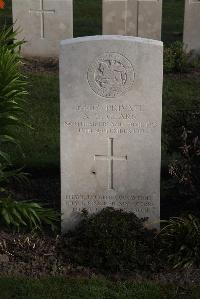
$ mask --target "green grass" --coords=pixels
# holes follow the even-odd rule
[[[29,89],[30,95],[24,108],[27,122],[31,125],[32,129],[21,127],[23,128],[18,129],[17,135],[21,142],[21,144],[26,156],[24,162],[28,169],[32,169],[59,168],[59,117],[59,91],[58,76],[54,74],[28,74],[30,85]],[[21,165],[22,163],[21,156],[14,150],[12,154],[13,158],[16,162],[14,163]]]
[[[177,287],[171,286],[161,286],[151,283],[136,284],[129,282],[120,282],[114,283],[109,281],[93,279],[89,280],[79,279],[72,279],[56,278],[37,280],[14,279],[8,278],[0,278],[0,288],[1,298],[8,299],[12,298],[15,299],[84,299],[170,299],[174,298],[179,299],[198,299],[200,295],[200,289],[198,286],[192,290],[178,290]]]
[[[192,121],[189,117],[189,111],[200,111],[200,78],[192,78],[184,76],[179,76],[169,75],[165,76],[163,88],[163,106],[162,129],[162,169],[168,169],[168,165],[171,158],[171,154],[176,152],[180,152],[180,137],[182,133],[182,128],[184,125],[187,129],[198,132],[199,121],[194,119]],[[171,152],[170,155],[165,152]]]
[[[79,36],[100,35],[102,31],[101,29],[102,27],[102,12],[101,14],[102,8],[102,0],[75,0],[74,3],[74,35],[75,37]]]
[[[163,106],[164,112],[171,109],[175,107],[177,109],[189,109],[193,107],[199,107],[200,109],[200,78],[193,78],[187,77],[183,75],[179,77],[175,77],[170,75],[165,77],[164,81],[163,96]]]
[[[162,40],[166,43],[170,43],[175,41],[178,40],[182,41],[183,30],[184,14],[184,0],[164,0],[163,3],[163,14],[162,35]]]

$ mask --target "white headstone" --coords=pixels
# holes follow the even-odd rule
[[[65,40],[61,44],[60,69],[61,115],[61,169],[63,232],[73,227],[79,219],[80,213],[83,209],[87,209],[90,213],[96,212],[108,206],[118,209],[135,212],[140,218],[147,217],[150,226],[159,226],[160,199],[160,176],[161,142],[162,75],[163,47],[161,42],[146,39],[120,36],[99,36]]]
[[[28,56],[32,57],[36,56],[45,57],[59,57],[59,48],[60,40],[68,38],[73,36],[73,0],[12,0],[13,20],[15,23],[15,28],[19,28],[18,39],[28,41],[22,47],[22,55],[28,57]]]
[[[103,0],[103,34],[114,34],[136,36],[160,40],[161,38],[162,9],[162,0]]]
[[[197,53],[200,54],[200,0],[185,0],[185,9],[184,28],[184,35],[183,40],[187,51],[193,50]]]

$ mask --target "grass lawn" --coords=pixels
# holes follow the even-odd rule
[[[184,126],[188,129],[194,131],[194,129],[198,131],[198,127],[200,124],[197,120],[189,118],[189,114],[188,111],[196,112],[200,111],[200,76],[196,78],[189,77],[185,75],[179,76],[174,77],[174,75],[165,76],[163,90],[163,108],[162,131],[162,144],[163,154],[166,146],[168,147],[166,143],[170,141],[175,151],[179,151],[180,144],[180,140],[176,134],[179,130],[182,132],[182,126]],[[165,155],[163,155],[163,165],[167,162],[165,160]]]
[[[183,30],[184,14],[184,6],[185,0],[163,0],[163,14],[162,35],[162,41],[164,41],[164,43],[170,43],[175,41],[178,40],[182,41]]]
[[[102,12],[101,14],[102,8],[102,0],[75,0],[74,3],[74,37],[81,36],[98,35],[102,34]]]
[[[175,107],[178,109],[189,109],[193,106],[194,107],[200,106],[200,77],[193,78],[183,74],[183,75],[179,77],[179,76],[174,77],[173,75],[166,76],[164,81],[163,100],[163,106],[164,110],[167,110],[172,108]]]
[[[32,169],[59,168],[59,154],[60,150],[59,143],[60,138],[59,133],[59,87],[58,76],[54,74],[29,74],[28,79],[30,83],[29,89],[30,95],[25,106],[26,115],[26,119],[33,129],[26,128],[22,128],[18,130],[19,137],[22,143],[22,147],[26,155],[25,161],[24,162],[28,169]],[[13,157],[17,163],[21,164],[21,156],[14,150]]]
[[[79,279],[72,279],[68,280],[63,278],[56,278],[37,280],[28,280],[18,279],[0,278],[0,286],[1,298],[8,299],[12,298],[15,299],[70,299],[127,299],[170,299],[174,298],[179,299],[198,299],[200,295],[200,288],[198,287],[191,290],[178,289],[177,287],[171,286],[161,286],[150,283],[136,284],[129,282],[122,282],[114,283],[109,281],[93,279],[89,280]]]

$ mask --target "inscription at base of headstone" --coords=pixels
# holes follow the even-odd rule
[[[194,51],[194,54],[200,54],[200,1],[198,0],[185,0],[185,8],[184,27],[184,31],[183,38],[184,44],[186,47],[186,51],[188,52],[192,50]]]
[[[160,171],[161,149],[161,126],[163,51],[162,42],[145,39],[120,36],[102,36],[71,39],[61,42],[60,71],[61,117],[61,175],[62,197],[63,231],[73,228],[80,219],[80,213],[84,208],[90,213],[95,213],[106,207],[111,207],[133,212],[140,217],[148,219],[147,225],[159,228],[160,204]]]
[[[45,57],[59,57],[59,48],[60,40],[73,36],[73,0],[12,0],[13,22],[15,22],[15,28],[20,30],[17,36],[18,40],[25,40],[26,42],[22,47],[22,55],[28,57],[38,57],[36,56]]]
[[[103,18],[103,34],[114,34],[135,36],[160,40],[161,38],[162,11],[162,0],[103,0],[103,10],[102,14]]]

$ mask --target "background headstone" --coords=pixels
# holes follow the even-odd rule
[[[161,39],[162,10],[162,0],[103,0],[103,34],[114,34],[135,36],[149,38],[159,40]]]
[[[91,213],[96,212],[108,206],[118,209],[135,212],[139,217],[148,217],[150,226],[159,226],[160,200],[160,171],[161,149],[161,125],[163,53],[162,42],[139,38],[119,36],[102,36],[71,39],[61,42],[60,73],[61,113],[61,175],[62,195],[63,231],[73,227],[79,219],[80,212],[85,208]]]
[[[19,40],[23,39],[28,42],[22,46],[22,56],[59,57],[59,48],[60,40],[68,38],[73,36],[73,0],[12,0],[13,20],[15,22],[15,28],[19,28],[20,31],[18,35]]]
[[[185,0],[185,9],[184,28],[184,35],[183,40],[186,47],[187,52],[191,51],[189,50],[193,50],[197,53],[200,53],[200,0]]]

